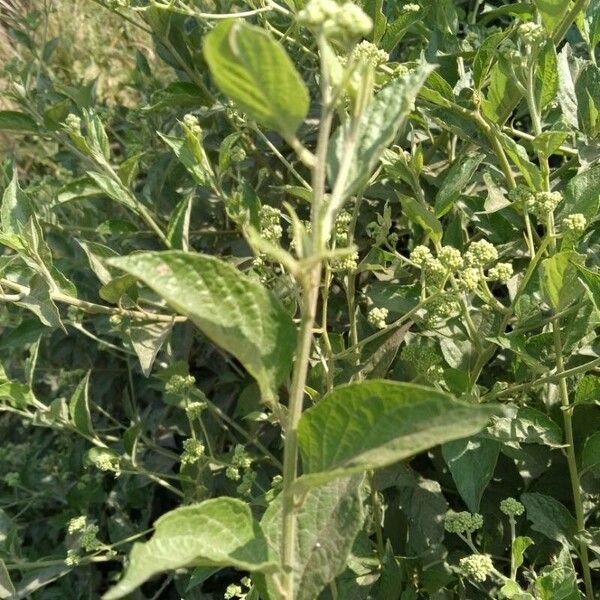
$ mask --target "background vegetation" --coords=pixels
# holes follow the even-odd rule
[[[261,306],[302,327],[307,287],[295,269],[313,248],[316,161],[328,85],[338,94],[331,105],[332,142],[321,172],[325,206],[332,199],[345,154],[352,155],[326,251],[314,326],[310,327],[307,382],[299,390],[306,409],[350,382],[376,397],[407,389],[425,408],[390,419],[393,438],[407,421],[429,432],[438,406],[446,434],[401,439],[402,449],[388,447],[376,413],[362,414],[361,391],[346,392],[338,404],[355,408],[357,440],[374,431],[374,457],[361,464],[367,474],[335,480],[309,494],[300,530],[315,534],[300,540],[297,597],[384,600],[501,598],[555,600],[600,597],[600,384],[597,334],[600,297],[598,205],[600,201],[600,78],[595,49],[600,39],[600,3],[554,0],[515,3],[449,0],[415,3],[367,0],[340,25],[326,24],[327,2],[241,0],[129,2],[114,0],[2,0],[0,125],[2,205],[0,212],[0,598],[100,598],[121,576],[134,541],[149,539],[155,519],[178,507],[225,496],[243,499],[277,548],[276,498],[281,494],[285,413],[295,389],[288,372],[265,374],[241,348],[247,339],[222,340],[203,324],[217,313],[227,322],[253,306],[230,305],[227,292],[239,284],[266,303]],[[269,80],[254,89],[258,101],[240,102],[241,78],[228,90],[227,37],[211,58],[206,39],[220,21],[211,16],[240,12],[285,49],[309,91],[310,110],[289,133],[302,87],[279,88],[277,117],[260,118],[261,96],[270,94]],[[283,598],[252,563],[211,564],[169,571],[131,592],[131,598]],[[154,264],[107,260],[167,248],[220,257],[247,275],[244,285],[232,276],[197,315],[181,304],[204,293],[191,284],[167,293],[156,288]],[[272,53],[260,54],[256,29],[241,29],[259,58],[258,73],[270,73]],[[380,139],[369,157],[344,136],[344,129]],[[278,338],[274,354],[292,357],[295,333]],[[302,453],[306,474],[315,470],[316,457]],[[411,388],[388,388],[391,382],[406,382]],[[275,378],[278,403],[269,398]],[[180,281],[196,281],[184,269]]]

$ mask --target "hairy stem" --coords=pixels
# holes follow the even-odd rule
[[[563,422],[565,432],[566,452],[577,526],[580,532],[585,529],[584,515],[582,497],[575,453],[571,409],[566,381],[564,377],[559,380],[558,386],[562,405]],[[589,600],[594,598],[587,544],[582,540],[579,544],[579,552],[583,573],[586,595]],[[564,373],[563,350],[559,320],[555,319],[552,323],[552,328],[554,341],[556,368],[557,375]]]

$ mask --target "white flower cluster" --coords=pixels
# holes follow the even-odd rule
[[[386,326],[386,319],[389,313],[388,309],[383,307],[375,307],[370,310],[367,318],[370,324],[371,324],[378,329],[384,329]]]
[[[517,32],[519,37],[524,44],[531,46],[536,45],[543,41],[546,35],[544,27],[542,25],[532,22],[526,22],[519,25]]]
[[[465,263],[471,267],[483,267],[488,264],[497,260],[498,256],[498,253],[496,249],[491,243],[486,240],[480,240],[475,242],[471,243],[465,255]]]
[[[522,503],[511,497],[508,497],[500,502],[500,510],[506,515],[510,517],[520,516],[524,513],[525,509],[524,505]]]
[[[389,61],[389,57],[388,53],[380,49],[375,45],[370,42],[365,40],[358,44],[354,49],[352,55],[355,61],[359,62],[363,62],[372,66],[375,68]]]
[[[511,263],[499,262],[493,267],[488,270],[488,278],[493,281],[498,281],[502,283],[506,283],[512,277],[513,273],[513,267]]]
[[[260,219],[261,233],[262,237],[273,243],[278,243],[281,238],[283,230],[280,224],[281,212],[280,210],[268,205],[262,205],[259,214]]]
[[[194,115],[188,112],[183,118],[183,123],[194,135],[201,136],[202,130],[199,124],[198,118]]]
[[[587,226],[587,221],[584,215],[580,213],[572,213],[563,219],[562,224],[563,228],[568,231],[575,234],[580,234],[584,232]]]
[[[358,6],[352,2],[346,2],[341,5],[334,0],[310,0],[306,6],[299,12],[298,17],[299,22],[315,30],[321,30],[333,37],[341,37],[354,39],[364,36],[371,31],[373,24],[371,18]]]
[[[461,573],[464,577],[477,583],[483,583],[491,573],[493,570],[493,563],[490,556],[481,554],[474,554],[460,559],[459,564]]]
[[[72,131],[80,132],[81,126],[81,118],[76,115],[72,113],[69,113],[66,118],[64,122],[64,127]]]
[[[546,219],[555,209],[562,200],[562,194],[559,192],[538,192],[532,194],[527,203],[527,209],[541,220]]]
[[[189,438],[183,441],[183,452],[181,455],[181,466],[195,464],[200,458],[204,456],[205,448],[203,444],[198,440],[194,438]]]

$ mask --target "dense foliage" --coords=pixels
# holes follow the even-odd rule
[[[536,0],[511,4],[498,0],[33,0],[0,2],[2,36],[0,270],[0,599],[35,598],[322,600],[571,600],[600,598],[600,226],[600,72],[595,56],[600,37],[599,0]]]

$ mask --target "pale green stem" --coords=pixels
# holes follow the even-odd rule
[[[558,384],[562,407],[563,421],[565,433],[566,452],[577,526],[579,532],[584,532],[585,526],[583,504],[576,459],[571,411],[567,386],[565,377],[561,377]],[[579,546],[579,551],[587,599],[593,600],[594,595],[586,541],[580,541]],[[556,370],[558,376],[564,373],[563,349],[560,328],[560,323],[557,318],[552,323],[554,342]]]

